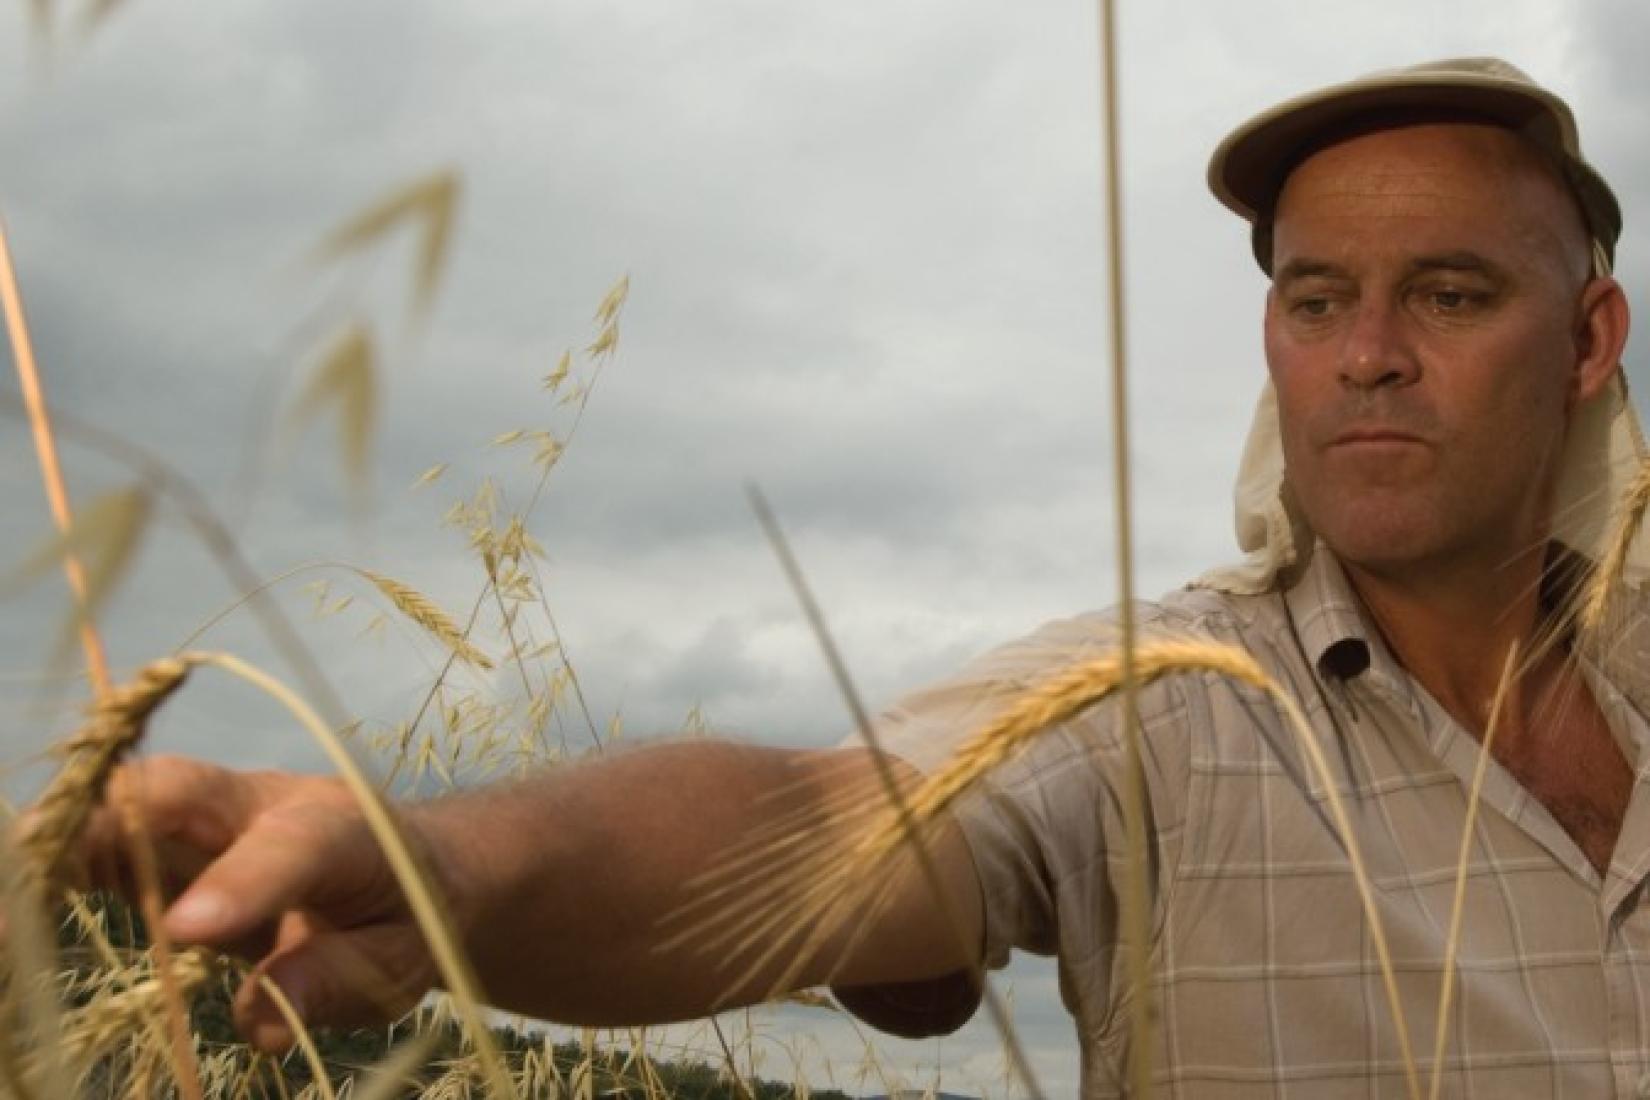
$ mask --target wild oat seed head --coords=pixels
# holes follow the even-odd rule
[[[358,571],[385,595],[404,614],[453,651],[458,657],[483,670],[491,670],[494,666],[493,661],[473,645],[451,619],[433,601],[408,585],[372,571],[363,569]]]

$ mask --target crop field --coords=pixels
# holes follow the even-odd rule
[[[0,1087],[16,1097],[115,1095],[367,1097],[841,1095],[810,1088],[800,1076],[779,1084],[749,1073],[751,1033],[729,1035],[713,1021],[693,1040],[655,1038],[640,1030],[610,1034],[529,1031],[488,1016],[464,959],[455,952],[446,913],[383,810],[385,795],[424,796],[572,762],[604,751],[618,726],[591,713],[538,574],[546,552],[531,534],[534,510],[618,346],[629,281],[621,279],[598,301],[589,343],[565,352],[539,382],[554,429],[516,430],[495,436],[491,445],[520,458],[533,477],[522,510],[506,514],[491,479],[451,506],[444,519],[467,541],[477,566],[478,595],[459,616],[407,584],[362,566],[331,564],[305,586],[319,620],[347,615],[357,599],[376,608],[363,629],[370,634],[400,623],[442,655],[436,672],[406,720],[371,732],[345,715],[336,687],[261,580],[254,580],[225,525],[197,489],[157,458],[145,457],[141,485],[70,510],[56,458],[57,439],[73,437],[47,411],[15,284],[8,284],[7,307],[29,420],[39,431],[48,495],[61,507],[62,533],[43,546],[35,566],[65,569],[76,609],[65,629],[78,638],[97,694],[86,723],[51,748],[52,777],[13,831],[5,856],[8,1044],[0,1056]],[[272,698],[326,753],[366,807],[437,956],[449,991],[386,1030],[316,1037],[286,1008],[300,1042],[286,1061],[259,1054],[239,1041],[228,1021],[228,998],[239,983],[257,980],[283,1006],[280,990],[229,958],[150,939],[163,900],[152,862],[138,859],[137,905],[72,890],[76,839],[121,759],[139,750],[151,718],[195,677],[225,674]],[[153,510],[178,505],[219,568],[245,586],[225,612],[257,618],[310,697],[231,654],[183,646],[114,684],[103,657],[95,616],[114,590]],[[349,477],[363,476],[379,362],[362,325],[349,321],[318,358],[296,406],[301,416],[335,405]],[[416,285],[428,294],[440,273],[457,179],[445,173],[395,191],[342,225],[321,245],[323,254],[365,248],[408,224],[421,238]],[[503,670],[522,691],[506,701],[475,689],[464,673]],[[147,845],[142,819],[133,817],[131,843]],[[439,465],[417,479],[421,488],[442,479]],[[798,994],[795,1003],[826,1005],[822,997]]]
[[[629,278],[591,296],[588,328],[529,378],[531,426],[492,433],[486,451],[499,468],[458,489],[445,461],[426,467],[407,489],[418,497],[449,496],[439,522],[468,548],[474,599],[450,610],[412,585],[366,564],[331,560],[260,575],[241,548],[231,516],[151,442],[88,422],[53,402],[53,367],[37,357],[27,318],[28,282],[14,267],[9,241],[0,234],[0,286],[18,389],[8,410],[31,434],[56,534],[43,534],[11,577],[19,591],[65,584],[68,599],[34,704],[38,713],[80,714],[40,759],[13,761],[34,776],[29,817],[12,821],[3,848],[5,953],[0,1094],[17,1097],[118,1096],[361,1098],[495,1096],[777,1097],[845,1095],[818,1085],[818,1064],[792,1039],[769,1039],[749,1013],[658,1033],[551,1030],[489,1012],[453,941],[445,910],[382,811],[385,797],[425,797],[598,756],[623,735],[619,715],[593,711],[547,594],[537,511],[620,349]],[[446,989],[390,1027],[352,1033],[310,1032],[270,982],[250,975],[242,961],[152,938],[165,899],[151,856],[138,858],[133,903],[79,890],[74,847],[121,760],[144,751],[151,724],[165,724],[165,710],[215,676],[269,700],[284,717],[284,736],[310,738],[366,805],[440,962]],[[358,303],[325,320],[282,398],[284,420],[270,431],[336,433],[333,481],[357,516],[365,506],[387,379],[384,329],[417,332],[441,291],[463,191],[462,173],[447,168],[395,185],[318,236],[302,262],[316,270],[405,260],[405,294],[388,308]],[[104,641],[105,617],[126,585],[141,584],[141,550],[162,524],[173,524],[234,596],[172,648],[137,668],[112,668]],[[432,658],[403,715],[357,719],[312,637],[343,626],[365,647],[390,636]],[[293,1054],[277,1059],[247,1047],[228,1020],[236,988],[260,981],[300,1036]],[[247,623],[279,664],[263,669],[208,643],[230,623]],[[122,470],[118,487],[86,498],[70,497],[73,471],[89,460]],[[858,1093],[899,1088],[867,1043],[864,1063],[839,1071]],[[834,1012],[821,994],[787,996],[794,1010]],[[142,818],[128,814],[129,843],[141,854],[149,843]],[[700,719],[686,713],[684,734],[702,733]]]
[[[624,361],[650,290],[617,262],[601,283],[577,288],[579,329],[535,336],[536,360],[511,372],[515,421],[473,428],[473,453],[448,457],[396,433],[395,372],[441,340],[441,308],[467,274],[455,258],[478,187],[461,162],[376,177],[351,207],[330,210],[288,254],[282,279],[318,287],[268,353],[238,475],[185,467],[147,425],[82,416],[48,348],[75,348],[71,326],[52,321],[50,341],[30,330],[34,277],[0,219],[0,302],[15,385],[0,400],[15,462],[0,487],[47,517],[0,567],[0,596],[30,603],[31,668],[4,670],[18,713],[47,733],[7,767],[0,846],[0,1097],[176,1097],[180,1100],[456,1100],[461,1097],[822,1098],[911,1093],[912,1079],[820,989],[793,989],[793,978],[826,947],[820,934],[884,905],[897,876],[919,870],[957,801],[1045,730],[1107,699],[1130,715],[1136,689],[1169,676],[1229,677],[1276,706],[1328,803],[1379,964],[1409,1097],[1438,1096],[1449,1032],[1470,843],[1463,838],[1435,1020],[1425,1035],[1406,1021],[1379,910],[1334,766],[1298,702],[1245,652],[1201,638],[1136,634],[1126,615],[1116,651],[1076,660],[1033,685],[1003,685],[1001,705],[946,764],[904,790],[883,769],[829,803],[792,813],[689,876],[693,901],[669,918],[670,934],[726,961],[731,988],[747,969],[778,970],[770,1002],[667,1029],[576,1030],[507,1017],[492,1009],[456,939],[449,907],[398,828],[394,805],[583,763],[624,747],[631,735],[624,685],[593,685],[562,607],[581,593],[558,588],[555,497]],[[260,763],[324,762],[361,805],[440,972],[442,989],[390,1024],[350,1032],[307,1028],[277,987],[234,956],[168,942],[158,930],[168,897],[145,821],[110,779],[178,725],[196,729],[241,718]],[[1114,450],[1107,551],[1124,600],[1134,595],[1118,131],[1114,113],[1105,129],[1107,302]],[[807,569],[757,484],[747,493],[754,537],[795,628],[786,641],[817,665],[822,695],[851,717],[865,707]],[[1617,629],[1629,557],[1650,502],[1650,465],[1616,505],[1606,553],[1543,644],[1571,632],[1587,646],[1608,646]],[[1120,917],[1132,936],[1134,1086],[1148,1093],[1153,1032],[1139,747],[1131,748],[1129,885]],[[972,1073],[966,1087],[999,1096],[1048,1096],[1009,994],[980,975],[992,1048],[989,1071]],[[27,6],[42,65],[96,70],[98,42],[128,14],[119,4]],[[269,542],[250,552],[244,532],[292,518],[265,505],[269,484],[289,480],[357,536],[349,554]],[[90,890],[77,854],[89,818],[104,803],[115,811],[134,868],[126,899]],[[243,1043],[229,1017],[244,986],[279,1005],[298,1042],[279,1058]],[[421,522],[463,547],[435,587],[410,580],[396,542]],[[204,614],[180,623],[140,599],[160,572],[190,574],[180,589],[229,593]],[[769,1026],[775,1014],[828,1021],[863,1053],[847,1062]],[[1469,797],[1469,839],[1503,698],[1535,653],[1509,653]],[[1102,109],[1117,108],[1111,4],[1101,4]],[[381,457],[389,445],[424,458],[385,505]],[[695,704],[663,731],[691,739],[720,732]],[[932,1094],[957,1080],[936,1068],[914,1084]],[[455,386],[451,419],[462,419],[474,396]],[[142,625],[121,621],[130,597],[144,610]],[[163,397],[182,406],[195,398],[186,387]],[[938,926],[961,927],[940,905]]]

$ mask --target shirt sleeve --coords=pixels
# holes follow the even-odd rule
[[[990,969],[1004,966],[1013,948],[1061,957],[1061,985],[1071,1003],[1074,983],[1085,985],[1082,1004],[1110,1004],[1112,990],[1121,990],[1120,917],[1127,876],[1124,805],[1125,745],[1118,700],[1110,697],[1038,735],[967,791],[952,808],[978,872],[984,905],[983,958]],[[975,662],[956,678],[912,694],[888,710],[877,722],[883,748],[930,776],[1004,707],[1069,663],[1116,650],[1116,632],[1108,619],[1095,615],[1054,623]],[[1169,677],[1143,687],[1137,694],[1146,789],[1148,896],[1155,934],[1166,884],[1178,859],[1190,765],[1181,677]],[[944,978],[927,987],[862,987],[840,991],[845,1007],[875,1027],[910,1037],[952,1030],[971,1016],[979,1001],[966,983]]]

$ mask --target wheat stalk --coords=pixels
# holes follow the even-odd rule
[[[758,487],[748,486],[751,504],[802,607],[868,752],[873,774],[889,807],[908,840],[915,867],[938,911],[940,929],[951,938],[960,955],[967,957],[971,949],[962,919],[955,908],[920,830],[913,825],[893,764],[884,751],[824,617],[776,518]],[[1025,1086],[1031,1100],[1043,1100],[1043,1092],[1003,1002],[979,966],[970,966],[967,971],[968,984],[977,991],[989,1016],[1001,1035],[1009,1064]]]
[[[257,981],[259,988],[275,1007],[296,1038],[301,1053],[309,1067],[316,1088],[322,1100],[339,1100],[332,1086],[327,1068],[312,1037],[295,1007],[277,984],[264,975],[259,975]]]
[[[1403,1012],[1390,951],[1374,897],[1372,885],[1348,815],[1335,783],[1332,771],[1304,713],[1294,698],[1275,681],[1269,681],[1266,690],[1283,710],[1317,777],[1324,789],[1338,836],[1344,846],[1375,949],[1406,1075],[1406,1089],[1412,1100],[1421,1100],[1421,1088],[1406,1017]]]
[[[437,1046],[441,1032],[432,1029],[416,1035],[388,1053],[385,1058],[369,1070],[361,1088],[350,1092],[351,1100],[394,1100],[405,1095],[408,1085],[416,1083],[415,1070],[427,1062]],[[530,1096],[541,1095],[528,1087],[520,1090]]]
[[[1444,956],[1442,982],[1435,1031],[1434,1053],[1429,1097],[1434,1100],[1440,1096],[1444,1050],[1447,1041],[1449,1014],[1453,1000],[1455,964],[1464,912],[1466,882],[1477,811],[1481,801],[1481,793],[1501,712],[1517,678],[1519,645],[1515,642],[1509,649],[1491,706],[1469,793],[1456,870],[1451,916]]]
[[[1136,699],[1138,685],[1135,654],[1133,529],[1126,356],[1128,317],[1125,306],[1122,168],[1115,3],[1111,0],[1100,0],[1098,7],[1100,109],[1103,137],[1105,231],[1107,247],[1108,326],[1110,339],[1111,416],[1120,638],[1122,656],[1120,672],[1121,718],[1125,753],[1122,798],[1128,858],[1120,909],[1128,952],[1130,1033],[1129,1079],[1138,1097],[1150,1096],[1153,1010],[1150,983],[1148,883],[1146,860],[1145,780]]]
[[[5,228],[0,222],[0,305],[3,311],[50,509],[60,536],[66,538],[75,527],[27,323]],[[75,598],[81,641],[91,679],[100,692],[108,685],[107,661],[101,639],[87,610],[89,604],[88,587],[82,563],[72,549],[66,548],[61,560],[66,578]]]

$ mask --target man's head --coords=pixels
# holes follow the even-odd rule
[[[1240,127],[1217,151],[1209,176],[1218,196],[1254,223],[1257,259],[1274,279],[1266,314],[1266,344],[1289,488],[1287,508],[1348,561],[1383,571],[1471,564],[1489,567],[1544,542],[1573,411],[1612,384],[1627,325],[1625,300],[1607,273],[1621,217],[1608,187],[1582,160],[1569,108],[1504,62],[1448,61],[1377,76],[1298,98]],[[1277,538],[1278,523],[1268,519],[1267,539]]]

